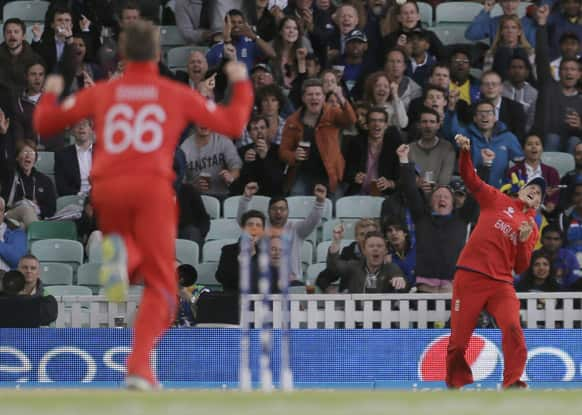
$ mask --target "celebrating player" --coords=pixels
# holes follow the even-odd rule
[[[106,236],[103,243],[103,264],[100,276],[110,300],[123,300],[127,291],[128,272],[132,282],[143,275],[145,288],[135,325],[133,349],[127,361],[126,385],[130,388],[147,390],[157,386],[157,381],[149,363],[150,354],[158,339],[171,323],[175,313],[177,286],[174,267],[177,209],[174,199],[172,162],[179,135],[190,122],[230,136],[240,136],[249,119],[253,100],[252,88],[244,63],[230,63],[225,67],[226,74],[233,86],[233,93],[230,105],[220,106],[182,85],[160,77],[157,67],[160,55],[159,31],[149,22],[139,21],[126,26],[120,39],[120,51],[126,63],[124,76],[107,83],[100,83],[58,103],[56,98],[63,92],[63,78],[53,75],[46,79],[45,92],[34,113],[34,126],[41,136],[50,136],[87,117],[93,118],[97,137],[92,173],[92,197],[101,229]]]
[[[516,198],[511,198],[483,182],[475,173],[470,153],[470,140],[458,134],[455,139],[460,148],[459,170],[466,186],[478,202],[481,210],[477,225],[459,258],[454,279],[451,309],[451,334],[447,351],[447,365],[446,383],[449,388],[458,388],[473,382],[472,371],[465,358],[465,353],[480,312],[484,308],[494,317],[502,332],[502,346],[504,358],[503,388],[524,388],[528,386],[520,379],[525,366],[527,355],[526,345],[520,323],[520,304],[514,291],[512,270],[520,274],[528,268],[533,248],[537,240],[538,230],[534,220],[536,209],[540,206],[546,187],[544,179],[540,177],[533,178],[520,189]]]

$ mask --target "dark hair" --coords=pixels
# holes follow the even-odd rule
[[[189,264],[182,264],[177,267],[177,272],[179,279],[179,285],[182,287],[188,287],[193,285],[197,282],[198,275],[197,271],[195,267]]]
[[[242,17],[244,21],[245,20],[246,21],[245,15],[243,14],[241,10],[237,9],[230,9],[227,13],[227,15],[231,17],[238,16]],[[226,20],[226,15],[225,18]]]
[[[256,210],[253,209],[246,212],[242,215],[240,221],[241,227],[245,226],[249,219],[254,218],[259,218],[262,222],[263,227],[264,227],[266,222],[266,218],[264,214],[260,211]]]
[[[364,247],[367,241],[367,240],[373,237],[375,237],[379,238],[383,240],[385,245],[386,245],[386,242],[383,234],[379,231],[371,231],[367,233],[366,234],[364,240]]]
[[[158,32],[152,23],[148,21],[138,20],[127,25],[122,32],[122,38],[121,47],[124,57],[131,61],[142,62],[155,60],[159,47],[159,39]]]
[[[307,88],[312,87],[320,87],[323,91],[323,81],[319,78],[308,78],[303,82],[301,90],[302,95],[304,94]]]
[[[558,224],[554,224],[550,223],[542,229],[542,239],[549,233],[557,233],[559,234],[561,239],[563,240],[564,234],[562,230]]]
[[[552,259],[550,255],[542,250],[537,251],[533,252],[528,269],[522,274],[519,285],[526,288],[526,290],[533,289],[534,285],[535,275],[534,277],[533,267],[536,261],[540,258],[544,258],[548,261],[550,268],[548,277],[542,286],[546,288],[546,291],[550,291],[557,290],[558,284],[555,278],[555,271]]]
[[[256,94],[256,103],[258,108],[261,109],[261,103],[266,97],[271,96],[275,97],[279,102],[279,113],[282,110],[285,102],[285,97],[280,87],[273,83],[274,84],[265,85],[257,89]]]
[[[577,64],[578,65],[581,63],[575,58],[564,57],[561,61],[559,67],[560,70],[564,64],[569,62],[573,62]]]
[[[400,219],[396,217],[393,217],[389,219],[383,224],[383,228],[384,234],[386,233],[389,227],[393,227],[399,229],[403,231],[407,234],[411,233],[410,232],[408,227],[407,224]]]
[[[448,91],[444,88],[434,84],[427,84],[424,88],[422,99],[425,100],[428,95],[429,90],[436,90],[442,93],[446,100],[447,98],[448,100]]]
[[[15,270],[5,272],[1,279],[2,285],[1,283],[2,291],[7,295],[18,295],[25,287],[25,278],[22,272]]]
[[[17,141],[16,146],[16,153],[17,157],[18,155],[26,146],[31,147],[35,152],[37,156],[38,154],[37,149],[37,145],[35,141],[27,138],[28,139],[24,139]],[[35,155],[35,159],[36,161],[36,157]]]
[[[494,109],[495,109],[495,105],[490,101],[489,100],[481,99],[474,104],[472,110],[473,116],[475,116],[477,112],[477,108],[482,105],[486,104],[490,106]]]
[[[20,26],[22,30],[23,34],[26,34],[26,26],[24,21],[19,18],[9,18],[4,22],[3,29],[3,33],[5,36],[7,27],[10,24],[15,24]]]
[[[121,18],[124,10],[135,10],[139,11],[141,16],[141,9],[139,5],[136,1],[130,0],[126,0],[128,1],[125,1],[120,9],[119,13],[119,17]]]
[[[41,65],[44,69],[46,74],[47,70],[47,68],[45,63],[42,60],[38,59],[34,59],[26,65],[24,74],[25,73],[26,75],[28,72],[32,67],[36,65]]]
[[[574,40],[579,43],[580,43],[580,40],[578,36],[573,32],[564,32],[560,37],[559,39],[559,43],[560,45],[567,40]]]
[[[54,20],[56,15],[69,14],[71,17],[72,19],[73,15],[72,10],[66,7],[60,6],[54,9],[52,13],[53,13],[53,17],[52,18],[54,23]]]
[[[450,68],[449,64],[445,62],[439,61],[430,69],[430,76],[433,76],[436,69],[439,68],[446,68],[450,73]]]
[[[388,122],[388,114],[384,108],[379,106],[373,106],[368,109],[367,117],[366,115],[366,120],[369,121],[369,118],[372,113],[382,113],[384,117],[387,124]]]
[[[384,66],[385,66],[388,60],[388,56],[393,52],[398,52],[402,54],[404,62],[406,63],[407,58],[407,54],[403,47],[399,47],[401,46],[397,46],[387,51],[384,57]]]
[[[426,107],[427,106],[422,106],[418,113],[419,121],[423,113],[424,114],[429,114],[433,115],[437,118],[437,122],[439,122],[441,121],[440,116],[440,114],[432,108]]]
[[[274,204],[279,202],[284,201],[287,206],[288,206],[288,202],[286,198],[282,196],[274,196],[269,199],[268,208],[270,209]]]
[[[254,113],[251,118],[248,124],[247,125],[247,130],[250,131],[252,123],[253,124],[255,124],[262,120],[263,121],[266,123],[268,129],[269,125],[269,119],[266,117],[260,114],[256,113]]]

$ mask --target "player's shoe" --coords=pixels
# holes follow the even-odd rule
[[[160,390],[161,389],[160,385],[156,383],[154,384],[142,377],[134,375],[128,375],[125,379],[124,384],[124,388],[128,390],[135,391],[143,391],[143,392]]]
[[[101,247],[102,251],[102,265],[99,272],[100,282],[104,289],[106,297],[111,301],[116,302],[121,302],[126,300],[128,293],[129,285],[128,281],[127,260],[127,254],[124,242],[121,236],[116,234],[111,234],[104,237]]]

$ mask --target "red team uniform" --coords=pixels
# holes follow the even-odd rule
[[[519,242],[519,228],[521,223],[535,217],[535,209],[529,208],[524,212],[525,203],[519,199],[510,197],[483,182],[475,173],[469,150],[461,150],[459,163],[460,173],[465,184],[480,205],[480,214],[478,222],[459,258],[454,280],[451,308],[451,333],[447,353],[447,371],[446,382],[449,387],[458,388],[473,382],[472,371],[465,358],[465,354],[469,341],[482,309],[486,309],[495,319],[502,332],[502,346],[504,357],[503,387],[517,386],[522,387],[526,386],[520,379],[526,362],[527,350],[520,322],[520,304],[514,291],[512,270],[519,274],[528,268],[534,246],[538,238],[538,230],[536,226],[525,242]]]
[[[172,167],[173,158],[179,136],[189,123],[200,125],[222,134],[238,138],[248,122],[254,101],[251,81],[234,82],[232,98],[228,106],[217,105],[186,86],[161,77],[155,62],[128,62],[123,76],[115,80],[99,83],[66,99],[59,105],[54,94],[43,94],[34,114],[34,126],[41,136],[50,136],[85,118],[94,119],[97,140],[94,145],[94,159],[91,173],[92,199],[97,212],[100,229],[104,234],[115,233],[121,235],[125,243],[130,281],[134,282],[143,277],[145,288],[135,325],[135,337],[132,352],[127,361],[128,375],[138,376],[155,385],[156,381],[149,365],[150,354],[157,340],[172,322],[176,305],[177,279],[175,273],[175,244],[177,224],[177,208],[172,183],[175,176]]]

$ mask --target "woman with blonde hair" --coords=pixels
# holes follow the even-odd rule
[[[398,84],[389,81],[388,75],[384,71],[379,71],[372,74],[367,78],[364,91],[364,101],[370,104],[370,106],[378,106],[384,108],[388,115],[388,124],[395,126],[400,129],[406,128],[409,120],[405,106],[398,93]]]
[[[535,51],[528,41],[524,33],[520,19],[515,15],[505,15],[500,18],[499,29],[491,46],[484,58],[483,71],[493,70],[500,74],[503,79],[507,79],[507,73],[511,59],[516,56],[520,56],[526,58],[530,65],[532,76],[536,79],[535,66]]]

